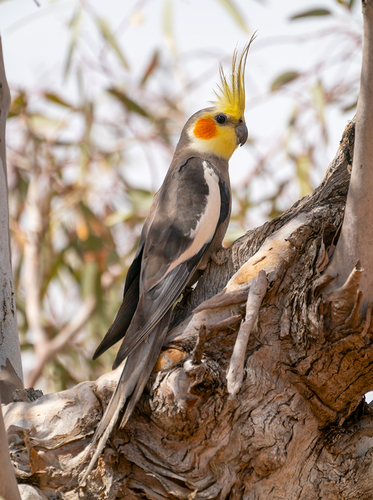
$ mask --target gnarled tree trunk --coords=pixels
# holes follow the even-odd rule
[[[322,273],[327,265],[343,215],[353,150],[354,126],[352,122],[346,129],[337,155],[320,186],[312,195],[301,200],[280,217],[247,234],[226,251],[227,263],[223,268],[211,263],[188,302],[176,309],[173,327],[148,387],[126,428],[115,432],[87,483],[79,488],[78,478],[83,466],[84,451],[113,389],[120,370],[104,376],[95,383],[85,382],[70,390],[46,396],[33,402],[18,402],[6,406],[4,411],[12,456],[19,480],[37,485],[49,498],[57,488],[62,498],[125,498],[172,499],[205,498],[256,499],[373,498],[371,457],[373,441],[373,412],[362,398],[373,384],[373,332],[370,307],[364,319],[359,314],[359,271],[355,269],[344,287],[323,298],[321,294],[330,277]],[[242,384],[238,392],[229,394],[226,377],[242,317],[247,307],[248,285],[262,268],[266,272],[268,287],[261,304],[257,323],[249,336]],[[235,271],[239,271],[225,289],[217,296]]]
[[[93,382],[85,382],[68,391],[7,405],[4,410],[12,459],[20,482],[32,484],[48,498],[133,499],[297,499],[373,499],[373,410],[364,401],[364,394],[373,387],[373,339],[372,306],[367,304],[361,314],[360,306],[364,298],[358,288],[363,270],[350,264],[339,286],[331,287],[332,278],[328,270],[342,224],[353,156],[355,124],[351,122],[346,128],[338,152],[321,184],[311,196],[302,199],[280,217],[247,234],[226,250],[227,263],[222,267],[211,263],[192,294],[176,308],[168,339],[147,388],[125,429],[114,431],[102,456],[86,483],[79,486],[79,476],[87,462],[84,452],[119,376],[121,368]],[[373,272],[367,265],[364,272]]]

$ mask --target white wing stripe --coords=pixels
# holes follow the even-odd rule
[[[167,271],[167,274],[181,263],[186,261],[198,253],[206,243],[208,243],[212,240],[216,230],[220,215],[221,205],[221,199],[219,185],[219,178],[213,169],[209,167],[207,162],[203,160],[204,176],[209,189],[209,193],[207,199],[207,203],[199,221],[195,229],[191,231],[190,236],[193,240],[192,244],[186,249],[184,253],[180,255],[178,259],[171,264]]]

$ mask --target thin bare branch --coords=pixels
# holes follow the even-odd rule
[[[50,341],[46,341],[42,346],[39,346],[39,351],[36,365],[33,370],[31,370],[28,376],[26,385],[32,387],[41,375],[45,364],[55,356],[59,352],[65,348],[72,339],[85,325],[90,318],[96,306],[97,302],[95,296],[90,296],[85,301],[83,305],[78,312],[65,327],[61,330],[57,336]]]
[[[243,378],[244,364],[246,353],[246,349],[250,334],[258,318],[259,310],[263,299],[266,293],[268,286],[267,276],[265,271],[261,270],[251,284],[246,306],[246,313],[245,320],[242,324],[239,330],[230,363],[227,378],[228,391],[230,395],[236,395],[239,391],[242,385]]]
[[[199,334],[197,343],[194,350],[193,349],[192,362],[193,364],[197,365],[201,363],[203,355],[204,346],[206,339],[207,332],[206,325],[202,324],[199,330]]]
[[[41,245],[44,227],[41,209],[39,186],[40,180],[40,174],[34,166],[34,171],[32,172],[27,195],[26,203],[29,216],[28,224],[27,239],[25,243],[24,253],[25,267],[24,274],[26,299],[25,310],[29,328],[32,332],[35,348],[37,355],[43,351],[43,347],[48,342],[48,338],[41,321],[42,316],[41,293]]]

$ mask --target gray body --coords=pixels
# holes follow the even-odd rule
[[[228,160],[194,148],[189,133],[196,121],[207,113],[212,113],[213,107],[198,112],[190,118],[184,127],[172,161],[162,186],[156,194],[143,227],[137,252],[127,274],[122,303],[115,319],[95,353],[93,360],[118,341],[123,339],[113,366],[114,369],[125,359],[124,367],[116,389],[102,419],[91,444],[90,450],[100,441],[82,480],[84,480],[92,469],[122,411],[121,428],[125,425],[142,393],[156,361],[167,332],[173,305],[185,288],[196,280],[209,261],[212,253],[220,249],[228,226],[231,210],[231,199]],[[244,120],[239,120],[234,126],[238,144],[243,144],[247,138],[247,130]]]

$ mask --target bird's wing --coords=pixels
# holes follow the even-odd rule
[[[93,356],[93,360],[96,359],[108,349],[123,338],[132,320],[134,314],[136,310],[139,299],[139,285],[142,257],[146,239],[154,214],[155,208],[158,202],[158,192],[155,196],[148,216],[143,226],[138,247],[133,261],[128,270],[125,282],[123,296],[123,300],[119,310],[112,324],[108,330],[105,336],[97,348]]]
[[[155,214],[146,239],[144,250],[141,275],[141,282],[142,290],[148,292],[175,268],[180,264],[194,258],[201,250],[204,245],[208,245],[212,240],[218,226],[229,214],[230,199],[229,190],[220,178],[216,169],[207,161],[193,156],[173,170],[167,175],[160,191]]]
[[[143,250],[143,245],[138,256],[135,258],[128,271],[123,299],[119,310],[112,324],[101,342],[97,348],[93,356],[93,360],[97,359],[102,354],[113,345],[123,338],[131,322],[139,301],[139,282],[141,261]],[[128,280],[128,276],[130,276],[131,280]]]
[[[126,298],[134,286],[138,286],[139,300],[133,318],[126,332],[113,367],[117,367],[124,358],[125,362],[118,384],[88,450],[95,448],[95,452],[84,475],[83,481],[92,469],[124,407],[124,413],[121,423],[121,428],[125,425],[140,397],[153,368],[167,332],[173,304],[187,284],[210,245],[220,225],[228,217],[230,208],[230,197],[228,185],[224,184],[211,164],[198,158],[191,158],[173,171],[169,172],[160,191],[142,252],[140,276],[137,270],[139,262],[133,263],[130,269],[133,280],[129,280],[123,303],[115,321],[119,332],[121,320],[121,310],[125,308]]]
[[[175,301],[185,287],[213,238],[217,227],[228,217],[230,208],[230,195],[228,186],[219,178],[211,163],[196,157],[192,157],[169,172],[159,192],[157,193],[143,228],[137,252],[127,274],[122,304],[110,328],[94,354],[94,360],[122,338],[126,339],[120,349],[113,367],[117,367],[134,345],[141,341],[160,319],[165,312]],[[133,318],[134,322],[128,334],[126,333]]]
[[[228,217],[230,202],[229,189],[221,180],[212,165],[208,162],[199,158],[190,158],[171,175],[167,176],[159,194],[159,201],[145,243],[141,266],[140,283],[140,294],[136,312],[127,331],[113,366],[118,366],[122,360],[146,338],[149,333],[172,306],[187,284],[213,240],[219,225]]]

